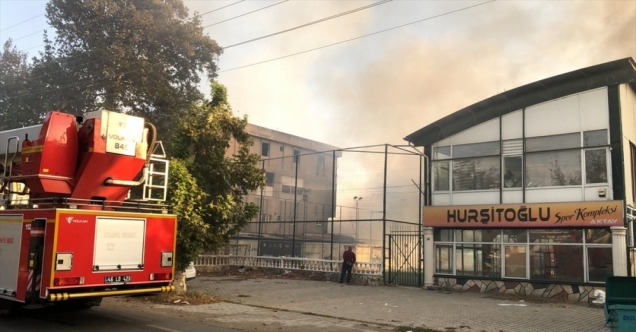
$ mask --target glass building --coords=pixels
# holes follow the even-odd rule
[[[476,103],[428,125],[404,138],[415,146],[423,146],[428,160],[428,182],[423,213],[425,265],[425,284],[472,291],[527,294],[589,302],[593,290],[603,288],[606,275],[634,276],[632,228],[630,215],[636,196],[636,64],[631,57],[569,72],[513,89]]]

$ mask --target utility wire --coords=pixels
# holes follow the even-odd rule
[[[252,39],[235,44],[223,47],[223,49],[227,49],[233,47],[242,45],[274,36],[302,28],[323,22],[350,14],[373,7],[387,3],[394,0],[383,0],[372,4],[344,12],[334,15],[315,21],[311,22],[295,27],[277,32]]]
[[[290,0],[285,0],[280,2],[279,2],[250,12],[237,16],[221,21],[202,27],[204,29],[209,27],[223,23],[237,18],[251,14],[268,8],[281,4]]]
[[[80,66],[80,65],[84,65],[96,62],[103,59],[108,58],[105,56],[92,61],[91,61],[68,68],[62,69],[54,72],[41,75],[31,78],[33,79],[54,74],[70,69],[76,68]],[[232,6],[245,1],[246,0],[241,0],[231,4],[206,12],[202,14],[195,15],[195,17],[200,17],[207,14],[218,11],[225,8]],[[42,44],[37,46],[36,46],[23,50],[25,51],[46,45]],[[244,16],[251,13],[255,12],[255,11],[244,14],[239,16]],[[68,58],[65,62],[69,62],[72,58]],[[76,56],[81,56],[84,54],[80,54]],[[41,16],[45,14],[41,14],[37,16]],[[18,39],[28,37],[25,36]],[[39,31],[32,34],[34,34],[42,31]],[[286,0],[282,2],[289,1],[290,0]],[[270,7],[272,6],[267,6]],[[232,19],[227,19],[230,20]],[[221,23],[223,22],[218,22]]]
[[[231,4],[206,12],[202,14],[195,15],[195,17],[200,17],[220,10],[237,4],[245,1],[247,0],[241,0]],[[43,30],[37,31],[33,33],[23,36],[12,40],[15,41],[20,40],[31,36],[41,32],[45,32],[44,28]],[[1,30],[0,31],[3,31],[18,25],[26,22],[32,19],[36,18],[40,16],[45,15],[44,13],[41,14],[36,16],[19,23]],[[26,49],[27,50],[28,50],[39,47],[45,45],[43,44],[41,45],[36,46]]]
[[[494,2],[497,0],[491,0],[482,3],[465,7],[415,21],[393,27],[357,37],[334,43],[311,49],[284,56],[262,61],[225,70],[218,71],[218,73],[226,72],[253,66],[286,58],[306,53],[355,40],[382,33],[425,21],[455,13],[476,7],[484,5],[488,3]],[[49,88],[37,90],[29,91],[11,96],[8,97],[18,97],[40,92],[58,90],[70,87],[77,86],[88,83],[87,87],[93,85],[94,83],[109,79],[107,78],[103,78],[99,79],[90,79],[91,82],[83,81],[51,89]],[[125,75],[143,70],[143,68],[132,70],[119,74],[121,75]]]
[[[276,35],[295,30],[315,24],[323,22],[332,19],[340,17],[359,11],[383,4],[394,0],[383,0],[377,2],[370,5],[364,6],[351,10],[347,11],[334,15],[315,21],[304,24],[299,26],[256,38],[226,47],[221,47],[224,49],[232,47],[267,38]],[[283,3],[290,0],[285,0],[278,3],[268,6],[262,8],[242,15],[243,16],[271,7],[275,5]],[[227,6],[221,7],[212,11],[208,12],[209,13],[241,2],[246,0],[241,0]],[[84,63],[87,64],[98,61],[99,59]],[[66,70],[63,69],[49,74],[57,73]],[[71,69],[80,66],[78,65],[75,66],[68,69]],[[48,74],[44,74],[37,77],[44,76]],[[218,22],[214,24],[222,23],[223,22]],[[241,16],[235,17],[230,19],[233,19]],[[20,38],[27,37],[25,36]]]
[[[22,24],[29,21],[41,16],[45,15],[45,13],[41,13],[43,14],[40,14],[25,20],[21,22],[15,24],[11,26],[4,28],[1,30],[0,31],[1,32],[9,29]]]
[[[26,51],[36,48],[47,45],[45,44],[40,44],[42,45],[33,46],[35,47],[28,48],[24,50],[21,51]]]
[[[13,40],[13,41],[17,41],[28,37],[34,35],[38,33],[43,32],[46,30],[44,29],[37,31],[21,37],[14,39]]]
[[[217,71],[220,73],[231,71],[244,68],[258,65],[282,59],[287,58],[306,53],[326,48],[337,45],[367,37],[389,31],[425,21],[444,16],[490,3],[497,0],[491,0],[482,3],[470,6],[465,7],[455,10],[440,14],[415,21],[401,25],[378,31],[357,37],[326,45],[319,47],[295,53],[283,56],[262,61],[254,63],[223,70]]]
[[[235,2],[231,4],[206,12],[202,14],[195,15],[195,17],[200,17],[211,13],[237,4],[245,1],[246,0],[242,0]]]

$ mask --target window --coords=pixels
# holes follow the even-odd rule
[[[530,229],[529,232],[530,243],[583,243],[583,233],[581,229]]]
[[[442,146],[440,147],[434,147],[433,150],[433,157],[432,155],[433,160],[448,159],[450,159],[451,155],[451,150],[450,146]]]
[[[474,230],[455,230],[455,238],[457,242],[500,242],[501,231],[496,229],[492,229]]]
[[[489,156],[496,155],[500,154],[500,141],[490,142],[458,145],[453,145],[453,158],[463,158],[472,157]]]
[[[500,277],[501,273],[501,264],[500,245],[486,244],[469,244],[464,243],[456,245],[456,275],[461,276],[494,277]]]
[[[603,146],[608,144],[607,129],[602,129],[604,130],[588,131],[583,133],[583,137],[584,147],[588,147]]]
[[[272,186],[274,185],[274,181],[275,175],[274,173],[266,172],[266,186]]]
[[[452,242],[453,240],[453,230],[445,229],[436,229],[434,233],[434,241],[437,242]]]
[[[605,277],[613,275],[612,247],[588,247],[587,255],[588,257],[588,273],[590,282],[605,282]]]
[[[476,229],[434,229],[436,273],[466,277],[515,278],[537,281],[604,282],[606,276],[612,275],[611,232],[607,229]]]
[[[282,185],[282,192],[288,194],[294,194],[294,187],[292,186],[286,185]]]
[[[583,246],[563,245],[530,245],[530,279],[539,280],[559,281],[580,282],[584,282],[583,253]]]
[[[505,277],[510,278],[526,278],[526,246],[513,246],[509,245],[505,247]]]
[[[526,187],[530,188],[537,187],[547,187],[577,185],[581,185],[581,154],[580,150],[567,150],[563,151],[557,151],[538,153],[526,154],[526,171],[525,175]]]
[[[585,156],[586,184],[607,183],[607,165],[606,150],[604,147],[603,149],[585,150]]]
[[[501,259],[500,250],[501,246],[498,244],[492,244],[492,242],[500,242],[501,230],[491,230],[487,229],[481,230],[471,230],[455,230],[456,252],[456,271],[457,275],[468,276],[491,277],[499,277],[501,273]]]
[[[580,133],[576,133],[566,134],[546,136],[538,137],[526,138],[526,151],[529,152],[546,151],[568,149],[581,147],[581,139]]]
[[[453,182],[452,186],[454,191],[484,190],[493,189],[499,189],[500,185],[500,164],[499,157],[485,157],[483,158],[478,158],[455,160],[453,162]]]
[[[323,155],[317,155],[317,175],[325,175],[325,156]]]
[[[437,162],[433,163],[433,170],[434,182],[433,191],[449,191],[449,161],[443,162]]]
[[[508,229],[504,229],[503,232],[503,238],[504,242],[509,243],[527,243],[528,235],[528,231],[526,230]]]
[[[262,142],[262,147],[261,152],[262,156],[264,156],[269,157],[270,151],[270,144],[267,142]]]
[[[436,245],[436,251],[435,249],[436,259],[436,273],[445,274],[453,274],[452,261],[452,255],[453,249],[452,245]]]
[[[298,163],[299,165],[300,159],[300,149],[293,149],[293,163]]]
[[[604,244],[612,244],[612,239],[611,232],[606,229],[585,229],[585,243]]]
[[[522,175],[523,165],[521,156],[513,156],[509,157],[503,157],[503,165],[504,169],[503,176],[503,188],[518,188],[522,187]]]

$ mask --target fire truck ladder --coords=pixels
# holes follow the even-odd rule
[[[7,181],[11,177],[12,171],[13,163],[16,157],[20,151],[20,140],[18,136],[12,136],[8,138],[5,151],[3,167],[4,172],[3,173],[3,179],[2,177],[3,182]],[[15,150],[12,154],[11,158],[9,158],[11,141],[16,140]]]
[[[11,204],[28,204],[28,198],[26,202],[21,201],[23,197],[19,197],[18,195],[24,195],[26,187],[20,183],[15,183],[11,181],[11,179],[13,172],[13,166],[16,158],[20,153],[21,148],[19,136],[12,136],[7,139],[4,155],[4,161],[2,165],[2,175],[0,183],[0,201],[3,207],[7,201],[14,202]],[[15,140],[15,150],[11,151],[10,152],[11,142]]]
[[[143,186],[143,200],[148,201],[165,201],[167,197],[167,188],[168,178],[169,162],[166,158],[165,150],[161,141],[158,141],[152,149],[148,173]]]

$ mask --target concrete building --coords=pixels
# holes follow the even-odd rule
[[[633,59],[627,58],[574,71],[525,85],[478,102],[428,125],[404,138],[416,146],[424,146],[430,161],[431,182],[423,219],[425,245],[425,283],[472,291],[527,294],[583,301],[587,301],[595,288],[603,288],[606,275],[633,276],[633,260],[627,259],[633,248],[630,216],[636,195],[636,67]]]
[[[341,154],[336,147],[248,123],[246,130],[255,140],[250,152],[262,155],[261,167],[266,171],[266,187],[262,191],[256,191],[247,196],[247,200],[261,207],[261,214],[243,229],[233,242],[238,248],[236,254],[251,255],[292,256],[322,258],[330,256],[330,245],[331,237],[328,220],[334,215],[336,180],[334,169],[334,162]],[[236,153],[236,142],[231,142],[228,154]]]

